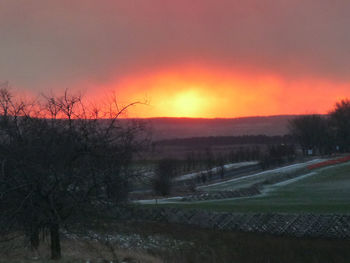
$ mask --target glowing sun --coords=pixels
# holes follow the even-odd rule
[[[204,100],[200,96],[198,92],[191,90],[187,91],[185,91],[175,95],[173,102],[173,111],[176,112],[176,115],[182,117],[193,117],[198,115],[198,114],[205,105],[204,104]]]

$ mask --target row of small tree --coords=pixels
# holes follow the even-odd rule
[[[295,145],[293,144],[281,144],[277,145],[269,145],[266,151],[261,157],[259,161],[259,163],[262,169],[266,169],[271,167],[273,166],[277,166],[281,165],[285,163],[293,162],[296,158],[296,152]]]
[[[334,109],[327,115],[310,115],[298,117],[290,121],[289,128],[291,134],[296,138],[302,149],[304,154],[313,154],[317,153],[322,154],[329,154],[335,152],[349,152],[350,148],[350,100],[342,100],[336,104]]]
[[[203,169],[203,170],[210,169],[214,167],[219,167],[223,165],[228,163],[232,163],[248,161],[255,161],[260,159],[263,154],[264,150],[262,150],[260,146],[256,146],[244,147],[243,146],[224,152],[225,151],[217,152],[210,149],[212,148],[206,148],[203,152],[197,151],[198,152],[192,151],[187,153],[185,158],[183,162],[183,172],[189,172],[194,170]]]

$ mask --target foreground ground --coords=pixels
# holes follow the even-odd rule
[[[218,262],[222,263],[229,262],[252,262],[271,263],[276,262],[293,263],[297,262],[320,263],[325,262],[330,263],[335,262],[339,263],[347,262],[350,257],[349,241],[313,239],[301,239],[252,234],[201,229],[179,225],[144,223],[140,224],[107,222],[96,226],[90,226],[90,231],[84,235],[66,235],[63,241],[63,248],[64,258],[59,262],[111,262],[148,262],[152,263],[159,262]],[[47,243],[41,247],[39,259],[29,259],[34,255],[17,240],[17,246],[7,250],[2,246],[0,250],[0,262],[19,263],[48,262]]]
[[[257,234],[203,229],[190,226],[160,223],[143,223],[119,222],[106,218],[99,218],[96,223],[85,225],[80,224],[62,232],[62,244],[63,258],[60,262],[90,262],[175,262],[254,262],[268,263],[279,262],[309,262],[314,263],[349,262],[350,254],[350,240],[342,240],[294,238],[282,236],[274,236]],[[177,202],[157,205],[175,206],[213,210],[240,212],[293,212],[350,213],[350,163],[340,164],[307,172],[299,177],[272,185],[265,186],[261,195],[252,197],[200,202]],[[4,262],[15,263],[49,262],[49,245],[46,240],[41,247],[38,254],[31,252],[22,238],[4,243],[0,242],[0,263]],[[246,178],[241,181],[229,181],[218,185],[206,186],[206,191],[214,191],[219,188],[224,190],[252,183],[259,180],[260,176]],[[265,179],[274,174],[269,172],[262,174]]]

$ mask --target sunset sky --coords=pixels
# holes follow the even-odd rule
[[[114,92],[121,104],[137,101],[147,102],[147,105],[139,105],[129,110],[128,117],[186,117],[225,118],[258,115],[325,113],[332,108],[336,101],[350,96],[350,0],[140,0],[0,0],[0,82],[8,81],[15,89],[28,93],[59,91],[69,88],[83,91],[88,98],[100,99]]]

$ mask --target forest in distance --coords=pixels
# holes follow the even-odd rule
[[[230,136],[220,136],[200,137],[196,137],[176,139],[167,139],[154,142],[157,145],[169,145],[167,146],[173,145],[193,147],[209,147],[213,145],[229,145],[262,144],[278,144],[295,143],[295,139],[291,135],[287,134],[288,135],[277,135],[273,136],[263,135],[252,135]]]
[[[178,139],[196,137],[213,137],[230,136],[253,135],[282,136],[288,133],[288,122],[299,115],[277,115],[275,116],[261,116],[251,117],[229,118],[224,119],[220,118],[214,118],[210,119],[206,118],[156,118],[134,119],[137,120],[141,120],[146,123],[152,132],[152,137],[154,141],[173,139]]]

